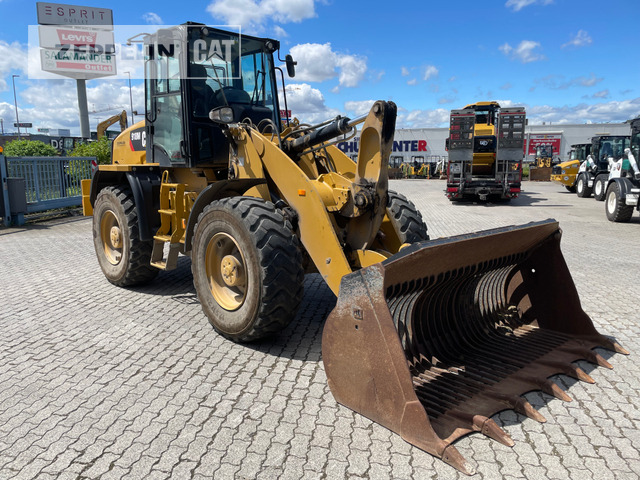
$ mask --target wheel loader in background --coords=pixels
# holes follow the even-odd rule
[[[640,156],[640,118],[635,118],[630,123],[631,131],[630,148],[626,148],[623,157],[616,161],[610,157],[610,173],[606,184],[605,205],[606,215],[609,221],[618,222],[627,222],[631,219],[634,209],[640,210],[640,167],[638,163]]]
[[[315,125],[281,125],[274,53],[279,51],[278,41],[230,33],[190,22],[146,36],[146,120],[130,127],[114,141],[112,165],[101,165],[90,182],[83,183],[83,206],[86,214],[93,215],[93,236],[98,261],[109,282],[122,287],[148,282],[162,270],[175,269],[179,252],[190,256],[196,293],[214,330],[236,342],[252,341],[283,329],[295,316],[303,294],[304,271],[318,271],[339,300],[323,328],[322,355],[328,382],[337,401],[400,434],[407,441],[469,474],[474,470],[451,443],[475,430],[510,446],[514,442],[488,417],[509,407],[541,422],[543,417],[519,395],[538,388],[566,401],[570,397],[546,377],[562,372],[588,382],[592,379],[571,362],[580,358],[610,367],[592,348],[599,346],[625,353],[621,346],[598,333],[583,309],[559,248],[560,230],[555,220],[430,241],[420,211],[402,195],[389,191],[387,175],[396,117],[395,104],[377,100],[366,117],[355,119],[340,117]],[[357,162],[350,160],[333,143],[362,124]],[[296,72],[292,58],[285,57],[290,77]]]
[[[629,147],[629,141],[630,137],[621,135],[614,136],[605,134],[593,136],[591,142],[591,151],[586,160],[580,165],[576,182],[576,192],[578,197],[586,198],[591,196],[592,192],[596,201],[603,201],[605,196],[609,174],[609,168],[611,161],[617,161],[622,159],[624,154],[625,149]]]
[[[501,108],[497,102],[480,102],[467,106],[461,110],[452,110],[450,117],[450,130],[446,145],[449,155],[446,192],[447,197],[453,201],[468,197],[479,197],[482,201],[492,197],[504,200],[509,200],[518,196],[521,190],[522,166],[524,140],[525,112],[523,108]]]
[[[571,149],[569,153],[569,160],[561,163],[552,167],[552,174],[550,178],[551,181],[564,185],[567,190],[572,193],[576,193],[576,180],[579,168],[582,162],[584,162],[589,154],[591,149],[591,143],[585,144],[577,144],[571,145]]]
[[[529,180],[534,181],[549,181],[552,173],[553,152],[553,145],[549,144],[543,144],[537,145],[534,164],[530,166],[529,176]]]

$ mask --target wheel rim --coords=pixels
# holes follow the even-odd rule
[[[602,183],[599,181],[598,181],[595,186],[595,193],[596,195],[600,195],[602,191]]]
[[[241,307],[245,301],[248,283],[244,257],[235,239],[228,234],[220,232],[214,235],[208,243],[205,254],[206,273],[209,283],[210,290],[217,303],[226,310],[233,311]]]
[[[612,190],[609,194],[608,196],[607,203],[607,208],[610,214],[612,214],[615,212],[617,200],[616,196],[615,191]]]
[[[116,265],[121,261],[123,246],[122,231],[114,211],[108,210],[104,212],[101,218],[100,229],[100,235],[104,253],[106,258],[111,264]]]
[[[582,192],[584,185],[583,180],[582,178],[578,180],[577,188],[578,192]]]

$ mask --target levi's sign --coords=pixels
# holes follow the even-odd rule
[[[39,25],[39,32],[40,46],[43,48],[67,50],[76,50],[94,53],[115,53],[115,46],[113,32],[102,30],[91,30],[87,28],[73,28],[53,26],[47,26]]]

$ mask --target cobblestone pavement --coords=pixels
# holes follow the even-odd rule
[[[321,328],[336,299],[318,276],[307,276],[305,299],[297,319],[276,338],[251,345],[236,345],[215,334],[201,311],[192,284],[189,258],[181,257],[176,271],[162,272],[154,282],[144,287],[124,289],[109,285],[98,267],[91,239],[91,219],[67,218],[0,231],[0,479],[143,478],[298,479],[302,478],[437,479],[466,478],[448,465],[413,447],[388,430],[337,404],[329,391],[321,359]],[[563,250],[585,308],[601,332],[615,337],[633,353],[629,357],[601,352],[614,366],[614,371],[579,363],[598,383],[590,386],[560,375],[556,379],[575,400],[567,404],[539,392],[525,396],[549,421],[540,425],[509,410],[493,417],[517,442],[511,449],[480,435],[467,436],[455,445],[479,470],[475,478],[579,479],[640,478],[640,393],[639,338],[640,222],[637,213],[629,225],[607,222],[603,203],[577,197],[552,184],[525,183],[525,194],[510,204],[452,204],[443,196],[443,181],[391,181],[391,187],[409,196],[423,212],[433,238],[552,217],[558,218],[564,231]]]

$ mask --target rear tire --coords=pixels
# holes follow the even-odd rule
[[[586,174],[580,174],[576,182],[576,190],[577,196],[583,198],[587,198],[591,196],[592,191],[592,187],[588,187],[588,180]]]
[[[565,186],[565,187],[570,193],[574,193],[576,192],[576,188],[575,184],[572,186]]]
[[[596,201],[604,201],[606,194],[606,186],[608,179],[608,174],[602,174],[597,176],[594,182],[593,193]]]
[[[301,255],[297,237],[293,234],[288,223],[272,204],[261,199],[246,197],[233,197],[211,202],[199,216],[195,229],[192,254],[192,269],[196,291],[204,312],[216,331],[227,338],[237,342],[247,342],[270,335],[286,327],[296,315],[303,294],[304,278]]]
[[[116,286],[130,286],[148,282],[157,276],[159,270],[150,265],[151,253],[153,245],[152,241],[141,241],[139,235],[138,214],[131,190],[128,186],[104,187],[98,194],[94,204],[93,223],[93,240],[99,264],[106,278]]]
[[[413,203],[404,196],[394,191],[388,191],[389,201],[387,207],[390,220],[399,234],[401,243],[415,243],[421,241],[429,240],[429,238],[427,226],[423,220],[421,214]]]
[[[627,205],[622,201],[622,197],[619,186],[615,181],[609,185],[606,194],[606,198],[605,209],[608,220],[615,222],[628,222],[631,218],[633,214],[633,205]]]

